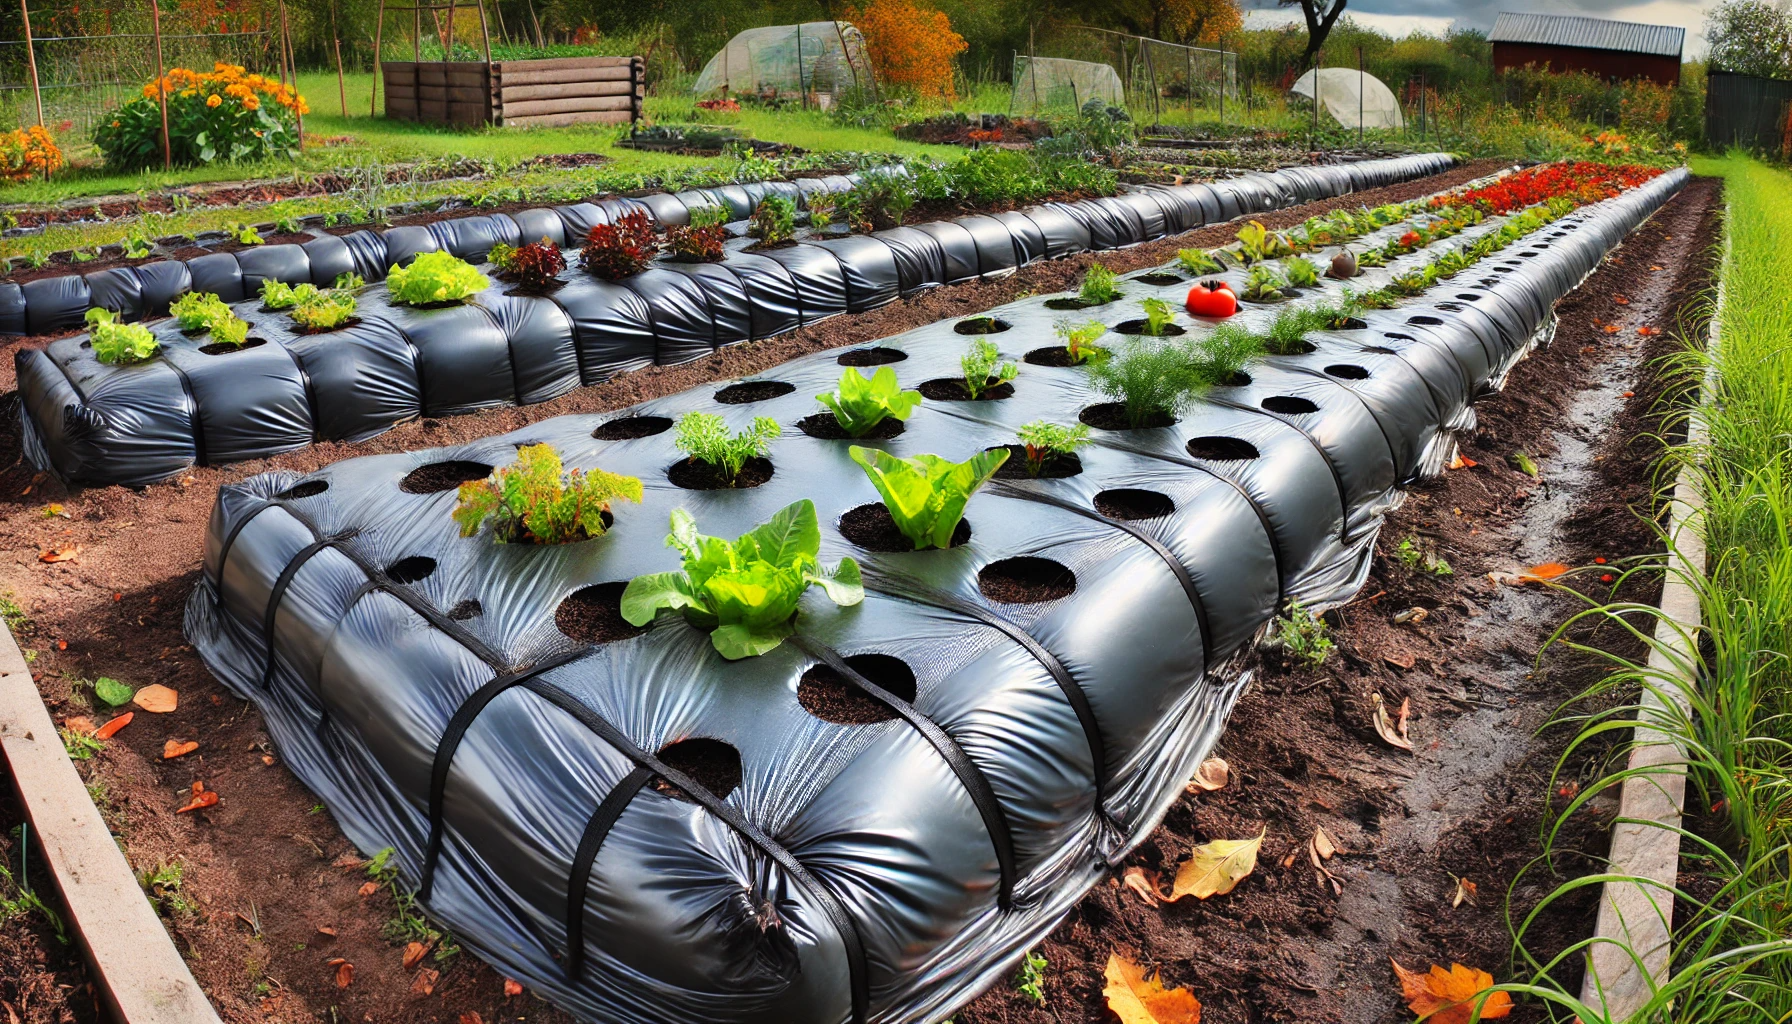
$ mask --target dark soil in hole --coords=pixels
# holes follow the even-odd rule
[[[1109,304],[1114,301],[1118,301],[1124,295],[1118,295],[1107,303],[1091,303],[1075,297],[1050,299],[1043,304],[1051,310],[1070,311],[1087,309]]]
[[[780,250],[790,248],[800,244],[796,239],[787,239],[774,242],[758,241],[745,247],[742,251],[752,253]]]
[[[1174,501],[1166,495],[1153,491],[1141,489],[1120,488],[1102,491],[1095,496],[1094,505],[1099,513],[1111,519],[1129,521],[1159,518],[1172,514],[1175,510]]]
[[[957,322],[954,327],[955,332],[961,335],[984,335],[1002,333],[1011,329],[1011,324],[1004,320],[994,317],[983,316],[968,318]]]
[[[714,397],[717,402],[724,404],[746,404],[775,398],[795,391],[795,386],[786,382],[778,381],[751,381],[725,387],[716,392]]]
[[[329,489],[329,482],[321,480],[304,481],[275,495],[282,500],[291,500],[309,497],[323,493]]]
[[[1245,461],[1260,458],[1260,453],[1255,446],[1241,439],[1224,436],[1204,436],[1195,438],[1187,442],[1186,449],[1193,458],[1214,461]]]
[[[1310,341],[1300,340],[1292,343],[1282,344],[1272,348],[1266,345],[1266,349],[1271,355],[1284,356],[1293,356],[1309,354],[1317,350],[1317,346]]]
[[[569,638],[584,644],[602,644],[637,636],[646,632],[648,627],[636,627],[622,617],[620,606],[628,582],[609,582],[585,587],[572,593],[562,600],[555,612],[555,626]]]
[[[1169,273],[1152,273],[1138,276],[1130,279],[1148,285],[1161,287],[1183,283],[1186,279],[1177,274]]]
[[[885,346],[851,349],[839,355],[836,360],[837,365],[855,367],[878,366],[902,361],[908,358],[907,352]]]
[[[882,701],[869,695],[828,665],[818,664],[805,671],[799,683],[797,694],[800,705],[811,714],[825,721],[846,725],[872,724],[897,718],[898,714]],[[844,658],[848,666],[876,686],[909,703],[914,701],[917,691],[916,677],[907,664],[896,657],[880,654],[862,654]]]
[[[255,338],[249,338],[240,346],[219,342],[202,346],[198,349],[200,353],[213,356],[229,354],[259,347],[266,344],[265,339]]]
[[[1264,398],[1259,405],[1268,412],[1286,415],[1299,415],[1317,412],[1319,407],[1310,400],[1296,396],[1284,396],[1278,395]]]
[[[1055,561],[1037,557],[1015,557],[987,564],[978,574],[979,591],[989,600],[1000,603],[1021,604],[1041,603],[1067,597],[1076,590],[1076,578],[1069,568]]]
[[[831,412],[814,414],[799,421],[798,426],[805,434],[819,439],[834,440],[887,440],[903,434],[905,422],[892,417],[886,417],[865,434],[855,437],[841,428],[836,418]]]
[[[921,383],[918,388],[924,398],[935,401],[969,401],[973,400],[963,380],[959,378],[938,378]],[[1015,391],[1011,382],[995,383],[996,378],[987,378],[990,383],[979,400],[1000,400],[1012,397]]]
[[[457,489],[462,483],[483,479],[491,475],[493,467],[487,464],[461,460],[451,460],[422,466],[407,475],[400,484],[401,490],[414,494],[425,494]]]
[[[293,333],[302,336],[315,336],[335,333],[357,326],[362,323],[361,318],[352,316],[333,327],[312,327],[300,325],[295,322],[292,326]]]
[[[840,533],[850,542],[866,550],[892,553],[917,551],[913,542],[901,532],[885,506],[879,502],[855,507],[844,514],[839,523]],[[956,547],[968,542],[972,533],[968,518],[960,520],[952,534],[950,546]]]
[[[1346,380],[1366,380],[1370,375],[1366,368],[1352,364],[1334,364],[1325,367],[1325,373],[1331,376]]]
[[[667,477],[675,486],[695,490],[740,489],[760,486],[772,478],[774,470],[770,459],[756,457],[746,460],[738,474],[730,481],[724,474],[723,467],[716,464],[688,459],[682,460],[668,468]]]
[[[479,617],[483,614],[483,608],[481,602],[476,599],[469,598],[458,601],[448,613],[450,619],[456,621],[464,621]]]
[[[1246,387],[1252,383],[1252,378],[1247,372],[1239,371],[1234,373],[1214,386],[1218,387]]]
[[[1327,329],[1333,331],[1364,330],[1368,328],[1366,321],[1356,317],[1346,317],[1341,320],[1328,325]]]
[[[1038,348],[1028,351],[1022,358],[1027,364],[1057,367],[1071,367],[1084,365],[1073,360],[1067,347],[1060,345]]]
[[[436,560],[427,556],[418,555],[406,557],[384,568],[385,575],[395,583],[410,584],[422,581],[432,575],[438,566]]]
[[[670,418],[651,416],[638,416],[611,420],[593,431],[592,438],[604,440],[624,440],[637,439],[656,435],[671,429],[674,424]]]
[[[1127,335],[1146,337],[1170,337],[1181,336],[1187,332],[1184,328],[1175,324],[1166,324],[1161,329],[1161,333],[1157,335],[1151,335],[1147,333],[1148,321],[1144,319],[1135,319],[1120,322],[1112,329],[1117,333]]]
[[[1023,443],[986,449],[991,451],[1004,450],[1009,451],[1009,458],[995,473],[994,478],[1008,480],[1046,479],[1062,479],[1080,474],[1083,468],[1079,456],[1074,452],[1051,455],[1044,460],[1037,475],[1029,474],[1027,462],[1027,449]]]
[[[551,295],[562,289],[568,283],[564,280],[557,279],[544,287],[527,287],[519,284],[505,290],[503,294],[509,297],[533,297],[537,298]]]
[[[717,799],[724,799],[739,786],[742,779],[742,766],[738,750],[723,741],[706,738],[692,738],[671,743],[655,754],[667,767],[682,773]],[[677,799],[690,800],[686,793],[663,778],[654,777],[650,785],[663,794]]]
[[[1096,429],[1113,430],[1151,429],[1171,426],[1178,422],[1176,418],[1166,413],[1155,413],[1146,418],[1136,427],[1127,419],[1125,407],[1122,403],[1112,402],[1089,406],[1079,413],[1079,421]]]

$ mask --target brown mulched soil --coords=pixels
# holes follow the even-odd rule
[[[40,913],[23,909],[26,891],[34,892],[60,915],[53,882],[40,855],[36,832],[28,832],[6,763],[0,758],[0,1008],[9,1024],[93,1024],[106,1019],[99,1008],[99,997],[87,979],[79,949],[58,939],[55,924]],[[107,802],[102,799],[101,808],[109,822],[115,819]],[[105,790],[96,790],[96,797],[105,798]]]
[[[1338,648],[1321,668],[1308,668],[1272,646],[1252,658],[1256,674],[1215,753],[1230,762],[1231,783],[1220,791],[1182,797],[1157,831],[1036,950],[1046,959],[1043,1008],[1001,983],[954,1016],[958,1024],[1110,1024],[1101,993],[1107,957],[1119,952],[1201,999],[1204,1024],[1288,1021],[1364,1024],[1410,1022],[1388,958],[1413,968],[1462,963],[1515,979],[1508,928],[1567,878],[1601,869],[1616,800],[1597,800],[1561,828],[1553,864],[1531,864],[1556,808],[1597,775],[1602,744],[1570,759],[1551,791],[1551,775],[1572,731],[1559,727],[1537,734],[1557,708],[1605,674],[1604,664],[1556,647],[1537,653],[1578,602],[1542,588],[1498,586],[1485,575],[1549,561],[1613,564],[1658,550],[1651,515],[1653,464],[1675,400],[1658,375],[1658,357],[1679,350],[1679,317],[1710,283],[1719,183],[1696,179],[1557,308],[1561,321],[1553,343],[1516,368],[1503,394],[1478,402],[1479,427],[1461,448],[1476,465],[1418,485],[1384,526],[1372,575],[1357,601],[1328,615]],[[1228,895],[1152,906],[1120,882],[1126,868],[1141,867],[1165,888],[1194,844],[1254,836],[1267,829],[1256,871]],[[1525,937],[1540,962],[1592,934],[1596,889],[1552,903]],[[1383,744],[1372,727],[1373,693],[1395,708],[1411,699],[1413,755]],[[1322,827],[1342,851],[1325,866],[1340,880],[1336,891],[1313,869],[1306,845]],[[1424,555],[1450,563],[1450,576],[1403,565],[1397,549],[1409,537]],[[1573,634],[1636,657],[1641,649],[1623,636],[1580,629]],[[1626,584],[1617,597],[1651,603],[1659,597],[1658,577]],[[1507,461],[1519,449],[1537,460],[1542,480],[1532,480]],[[1451,907],[1458,876],[1476,884],[1476,902]],[[1609,593],[1595,568],[1570,584],[1586,593]],[[1573,957],[1556,980],[1578,994],[1580,962]],[[1536,1004],[1516,1006],[1508,1021],[1545,1019]],[[1415,607],[1428,612],[1418,623],[1394,624],[1394,616]],[[1667,333],[1641,337],[1644,325]]]
[[[1627,508],[1646,497],[1648,452],[1622,441],[1653,429],[1635,324],[1672,327],[1671,309],[1697,278],[1714,187],[1701,182],[1673,204],[1567,302],[1559,341],[1520,368],[1505,394],[1480,404],[1482,426],[1466,450],[1481,466],[1423,486],[1391,520],[1384,546],[1416,533],[1456,566],[1456,576],[1436,579],[1381,563],[1362,600],[1342,611],[1341,653],[1318,675],[1266,665],[1236,714],[1221,751],[1235,766],[1232,788],[1179,806],[1131,863],[1169,870],[1193,841],[1270,831],[1260,871],[1229,897],[1156,909],[1122,903],[1116,889],[1098,889],[1043,948],[1055,1017],[1032,1010],[1003,985],[957,1016],[959,1022],[1099,1020],[1100,970],[1110,949],[1123,949],[1198,992],[1214,1021],[1396,1019],[1384,954],[1504,969],[1507,937],[1499,910],[1507,880],[1534,851],[1543,776],[1555,749],[1528,746],[1530,729],[1585,678],[1551,659],[1539,680],[1525,679],[1540,636],[1566,609],[1560,598],[1487,586],[1480,574],[1524,559],[1614,557],[1648,551],[1652,534]],[[168,910],[168,927],[226,1021],[435,1023],[477,1011],[484,1020],[564,1024],[569,1019],[529,996],[504,998],[501,977],[466,954],[429,966],[442,972],[431,996],[413,995],[402,949],[382,933],[397,911],[386,889],[360,894],[368,875],[329,815],[282,764],[255,712],[212,680],[181,635],[183,607],[198,578],[206,522],[219,486],[274,469],[307,472],[348,457],[450,445],[573,412],[604,412],[696,386],[751,376],[810,352],[863,344],[922,324],[974,315],[1022,295],[1070,289],[1095,258],[1123,274],[1170,261],[1179,247],[1221,245],[1237,229],[1222,224],[1149,244],[1027,267],[1007,278],[933,289],[867,314],[834,318],[768,341],[731,347],[690,364],[637,371],[540,405],[407,423],[365,443],[323,443],[269,460],[195,469],[164,485],[68,491],[22,463],[14,410],[0,416],[0,584],[32,620],[18,631],[53,716],[94,714],[90,680],[102,675],[181,691],[177,712],[139,716],[81,770],[108,788],[110,816],[135,867],[180,861],[193,911]],[[1276,229],[1334,208],[1411,199],[1491,171],[1491,160],[1414,182],[1263,216]],[[1394,701],[1413,696],[1418,764],[1377,746],[1365,709],[1370,684]],[[1346,885],[1341,901],[1279,861],[1319,823],[1349,852],[1332,863]],[[15,929],[0,932],[0,954],[64,964],[66,953]],[[1449,867],[1480,885],[1480,906],[1448,911]],[[1623,413],[1582,423],[1571,380]],[[1519,475],[1502,460],[1521,445],[1542,464],[1547,487]],[[221,794],[217,807],[175,815],[193,781]],[[91,999],[70,979],[49,995],[81,1020]],[[1551,949],[1585,934],[1585,914],[1552,925]],[[1434,609],[1421,626],[1390,626],[1387,616],[1412,604]],[[199,740],[198,752],[164,763],[164,740]],[[1598,444],[1602,462],[1564,462],[1565,447]],[[1382,655],[1398,646],[1415,654],[1415,669],[1389,669]],[[1596,820],[1564,841],[1604,850]],[[329,959],[354,962],[353,984],[338,989]],[[41,551],[78,543],[76,559],[45,565]],[[1555,502],[1561,518],[1532,524],[1524,510]],[[0,390],[14,390],[12,359],[0,350]],[[1609,337],[1591,326],[1593,316],[1627,325]],[[1558,480],[1572,463],[1587,479]],[[1633,304],[1610,303],[1622,284]],[[1512,554],[1515,541],[1545,548]]]

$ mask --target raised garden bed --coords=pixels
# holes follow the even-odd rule
[[[639,119],[645,92],[643,57],[580,57],[498,61],[383,61],[381,65],[387,118],[445,124],[512,126],[567,125],[581,123],[629,123]]]
[[[426,906],[471,945],[553,998],[591,1017],[654,1020],[702,1017],[712,999],[790,1020],[937,1016],[994,979],[1156,824],[1214,738],[1240,681],[1218,667],[1290,596],[1337,602],[1358,589],[1384,503],[1433,460],[1441,433],[1530,346],[1550,307],[1686,178],[1677,171],[1561,221],[1490,265],[1486,284],[1448,283],[1424,304],[1364,314],[1365,328],[1315,336],[1314,352],[1253,363],[1248,385],[1220,389],[1167,427],[1112,432],[1079,456],[1082,472],[1037,485],[1002,483],[972,501],[967,542],[944,551],[883,553],[854,546],[827,526],[876,500],[837,442],[792,434],[770,456],[795,468],[751,489],[699,493],[676,488],[662,474],[678,458],[665,431],[613,442],[593,437],[609,422],[703,411],[795,422],[840,372],[833,353],[797,361],[761,378],[790,387],[742,408],[706,388],[605,417],[566,417],[456,448],[343,462],[308,477],[274,474],[224,488],[212,523],[205,579],[189,607],[189,634],[222,679],[261,706],[282,752],[366,850],[390,845],[407,881],[431,871]],[[721,663],[702,634],[664,617],[643,635],[590,649],[548,626],[563,596],[669,567],[655,543],[671,506],[694,508],[704,531],[732,537],[799,496],[821,505],[823,563],[860,558],[871,590],[862,609],[805,604],[795,639],[756,660]],[[451,492],[407,496],[402,481],[432,463],[506,464],[521,443],[552,443],[572,465],[634,474],[648,483],[644,507],[620,506],[612,536],[561,549],[498,546],[454,536]],[[1098,400],[1076,368],[1028,367],[1010,399],[914,414],[889,451],[966,453],[1008,443],[1026,419],[1068,422]],[[848,726],[816,717],[793,683],[821,664],[873,694],[902,720]],[[1049,559],[1076,580],[1069,595],[1021,605],[988,597],[985,571],[1021,559]],[[905,381],[949,377],[966,340],[944,323],[901,338]],[[1175,507],[1158,522],[1106,518],[1102,493],[1153,490]],[[841,655],[899,656],[917,680],[913,700],[895,695]],[[1032,300],[994,311],[1024,336],[1050,317]],[[1014,570],[1013,586],[1063,590],[1065,574]],[[1244,441],[1257,458],[1212,458],[1208,438]],[[617,872],[675,870],[686,892]],[[469,599],[480,615],[452,616]]]

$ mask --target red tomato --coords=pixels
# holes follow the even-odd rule
[[[1238,309],[1238,299],[1224,281],[1211,280],[1197,283],[1188,294],[1185,305],[1190,314],[1199,317],[1222,318],[1234,315]]]

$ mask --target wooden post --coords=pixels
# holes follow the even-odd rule
[[[800,20],[796,26],[796,58],[799,81],[799,91],[802,109],[808,110],[807,85],[804,78],[802,58],[802,42],[801,25]]]
[[[286,62],[290,71],[292,87],[296,99],[299,95],[295,61],[291,44],[290,31],[285,0],[281,0],[279,7],[281,23],[281,43]],[[298,141],[302,150],[304,134],[303,115],[297,113],[295,108],[296,129]]]
[[[488,66],[488,82],[490,71],[489,66],[492,62],[489,32],[489,26],[484,8],[484,0],[478,0],[478,7],[483,41],[484,59]]]
[[[1029,59],[1028,72],[1031,82],[1031,88],[1033,96],[1033,108],[1032,112],[1036,118],[1039,112],[1039,101],[1037,83],[1037,72],[1035,42],[1035,23],[1029,20]]]
[[[447,28],[443,48],[444,91],[444,102],[447,98],[447,65],[452,57],[452,47],[454,39],[454,24],[456,12],[455,0],[449,0]]]
[[[530,16],[534,29],[536,38],[537,46],[545,49],[545,41],[539,20],[533,4],[533,0],[528,0],[527,5]]]
[[[1359,148],[1364,145],[1365,131],[1363,122],[1364,110],[1363,88],[1365,83],[1363,64],[1362,48],[1359,44],[1357,51],[1359,78]]]
[[[331,9],[333,45],[338,76],[339,88],[339,97],[341,105],[342,117],[347,118],[346,93],[343,68],[340,50],[340,34],[337,28],[336,3],[332,0]]]
[[[28,63],[34,97],[36,104],[37,122],[40,127],[44,124],[42,101],[30,24],[27,0],[20,0],[24,31],[24,40],[27,47]]]
[[[162,137],[165,169],[171,169],[171,145],[168,125],[167,102],[167,87],[161,42],[158,0],[151,0],[153,26],[157,65],[157,89],[160,108]]]
[[[381,54],[385,0],[380,0],[374,38],[373,71],[373,83],[370,95],[370,118],[376,116],[378,94],[383,78]]]

